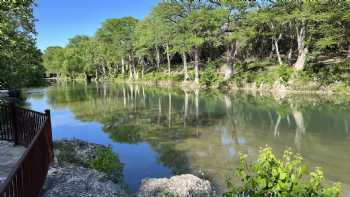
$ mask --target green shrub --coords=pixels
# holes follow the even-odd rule
[[[320,82],[321,84],[326,85],[333,84],[331,83],[338,82],[343,82],[349,84],[350,84],[350,60],[339,63],[327,64],[319,63],[315,64],[311,64],[311,65],[306,67],[306,71],[305,72],[313,78]]]
[[[202,85],[211,86],[216,86],[220,84],[223,80],[223,79],[218,73],[214,64],[209,64],[207,68],[202,73],[200,78],[200,82]]]
[[[265,71],[258,73],[255,78],[254,80],[258,85],[263,83],[267,83],[267,84],[271,85],[279,78],[277,74],[275,73],[277,72],[268,71]]]
[[[121,181],[123,175],[122,171],[123,169],[123,165],[120,161],[118,157],[114,154],[111,147],[107,147],[109,148],[97,148],[96,153],[96,158],[92,160],[88,161],[89,167],[105,173],[113,179],[114,181],[119,182]]]
[[[232,196],[277,196],[275,197],[284,196],[290,197],[297,196],[303,197],[314,196],[331,197],[340,195],[340,185],[338,184],[328,187],[321,185],[324,180],[323,172],[318,168],[313,172],[310,173],[309,181],[303,178],[306,168],[302,163],[302,158],[298,155],[293,154],[290,150],[285,151],[282,160],[277,159],[273,153],[271,148],[267,147],[260,150],[258,158],[256,162],[252,164],[248,164],[247,159],[247,155],[240,155],[240,165],[237,169],[234,175],[241,179],[241,184],[236,184],[232,181],[228,180],[228,185],[229,191],[223,195],[227,197]]]
[[[277,72],[280,78],[282,83],[287,84],[288,82],[291,78],[294,72],[294,70],[291,66],[285,65],[280,65],[277,70]]]

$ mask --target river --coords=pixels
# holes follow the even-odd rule
[[[124,165],[124,180],[132,192],[137,191],[142,179],[152,177],[169,177],[175,174],[190,173],[209,179],[220,191],[224,191],[226,178],[232,174],[234,168],[238,166],[240,153],[248,154],[250,160],[255,159],[261,146],[270,145],[279,156],[285,149],[290,148],[295,152],[300,153],[311,170],[316,166],[321,166],[329,182],[341,182],[345,197],[350,194],[350,127],[350,98],[338,96],[312,95],[277,95],[255,92],[244,92],[224,93],[217,91],[188,91],[177,88],[160,88],[131,84],[98,84],[60,83],[49,87],[28,90],[27,105],[32,109],[42,111],[47,108],[51,110],[53,133],[54,140],[72,138],[76,138],[99,144],[111,145],[114,152],[118,154]]]

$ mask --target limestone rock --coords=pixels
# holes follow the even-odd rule
[[[80,167],[75,167],[71,167],[57,168],[51,168],[48,173],[47,179],[42,191],[42,197],[118,197],[123,197],[128,195],[125,190],[122,186],[111,181],[105,174],[92,169],[88,169]]]
[[[46,181],[41,194],[42,197],[118,197],[128,196],[125,184],[114,180],[111,176],[88,167],[88,161],[96,159],[97,152],[96,150],[100,147],[107,148],[101,145],[90,143],[75,139],[71,140],[62,140],[54,142],[55,164],[49,171]]]
[[[189,174],[174,176],[170,178],[154,178],[143,180],[142,184],[139,190],[138,197],[162,196],[167,196],[190,197],[206,197],[213,196],[213,191],[210,182],[206,180],[203,180],[193,175]]]
[[[61,166],[59,167],[68,166],[74,165],[79,166],[86,166],[87,162],[96,158],[96,149],[99,147],[106,147],[101,145],[86,142],[81,140],[75,139],[71,139],[73,140],[63,140],[55,141],[54,144],[55,166]]]

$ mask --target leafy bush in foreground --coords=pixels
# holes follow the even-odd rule
[[[256,162],[252,164],[248,164],[247,159],[247,155],[240,155],[240,167],[237,168],[235,174],[242,182],[237,185],[229,179],[228,184],[229,191],[223,195],[227,197],[232,196],[287,196],[295,196],[306,197],[310,196],[335,197],[340,195],[340,191],[341,189],[339,184],[335,184],[332,186],[327,187],[321,184],[324,180],[323,172],[317,167],[315,171],[310,173],[308,180],[303,178],[306,168],[302,163],[302,158],[298,155],[293,154],[290,150],[285,151],[282,160],[277,159],[273,153],[271,148],[267,147],[260,150],[258,158]]]
[[[116,182],[120,182],[123,175],[122,172],[123,168],[123,164],[119,161],[119,159],[113,152],[111,147],[107,147],[109,148],[97,148],[96,151],[96,159],[88,161],[90,167],[107,174]]]

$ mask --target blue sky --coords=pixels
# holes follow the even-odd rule
[[[65,46],[70,38],[78,34],[88,35],[90,36],[94,34],[97,28],[99,28],[104,20],[108,18],[118,18],[126,16],[132,16],[139,19],[143,18],[149,13],[151,8],[160,0],[37,0],[36,2],[37,6],[34,11],[34,15],[38,20],[36,23],[36,29],[38,33],[37,41],[37,45],[42,51],[49,46]]]

